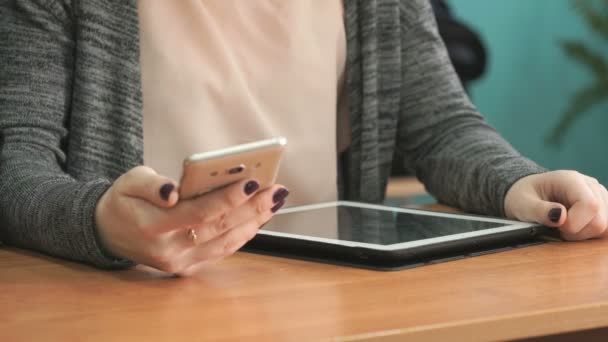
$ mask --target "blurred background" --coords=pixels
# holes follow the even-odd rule
[[[547,144],[546,139],[575,98],[576,92],[595,83],[596,77],[589,69],[566,54],[560,42],[564,40],[582,41],[589,49],[603,53],[604,61],[608,60],[608,37],[603,37],[590,28],[583,15],[574,8],[576,1],[564,0],[520,0],[498,1],[474,0],[449,0],[454,16],[480,34],[487,50],[488,60],[486,71],[480,80],[471,83],[470,90],[473,100],[490,123],[495,127],[521,152],[546,167],[553,169],[576,169],[598,178],[603,184],[608,184],[608,97],[577,117],[567,131],[560,133],[560,145]],[[594,4],[598,13],[608,22],[608,0],[589,0],[583,2]]]
[[[441,33],[457,71],[476,105],[490,123],[523,154],[549,169],[575,169],[597,178],[608,187],[608,0],[518,0],[498,1],[476,0],[432,0]],[[389,199],[410,197],[409,203],[427,203],[435,201],[429,195],[408,195],[425,192],[422,186],[400,181],[409,171],[396,169],[387,192]]]

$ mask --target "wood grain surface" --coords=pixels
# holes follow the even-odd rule
[[[392,341],[415,340],[443,341],[466,340],[500,340],[543,335],[608,326],[608,239],[574,243],[553,242],[542,245],[396,272],[378,272],[243,253],[213,265],[192,278],[177,278],[143,267],[122,271],[109,272],[5,246],[0,247],[0,341],[141,340],[151,341],[206,340],[290,341],[295,340],[375,340]]]

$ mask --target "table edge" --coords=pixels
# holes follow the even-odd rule
[[[438,341],[452,340],[455,336],[466,337],[477,340],[507,340],[542,336],[593,329],[608,326],[608,301],[603,302],[534,311],[518,314],[505,315],[488,318],[457,321],[448,323],[431,324],[401,329],[394,329],[377,332],[353,335],[333,340],[344,341],[380,341],[385,342],[402,341],[406,338],[413,340]]]

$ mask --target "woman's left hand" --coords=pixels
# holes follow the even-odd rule
[[[595,179],[573,171],[554,171],[541,174],[531,175],[518,180],[507,193],[505,199],[505,213],[508,218],[531,222],[536,222],[551,227],[559,228],[563,238],[567,240],[583,240],[602,236],[607,234],[608,224],[608,193],[605,187]]]

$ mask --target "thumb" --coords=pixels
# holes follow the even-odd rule
[[[539,198],[529,198],[526,203],[522,203],[522,210],[518,219],[529,222],[535,222],[550,227],[559,227],[564,224],[567,218],[567,210],[565,206],[559,203],[547,201],[545,201]]]
[[[178,201],[178,195],[176,182],[169,178],[159,175],[151,168],[144,166],[139,166],[130,170],[119,178],[116,182],[117,191],[123,195],[147,201],[159,207],[166,208],[173,207]]]

